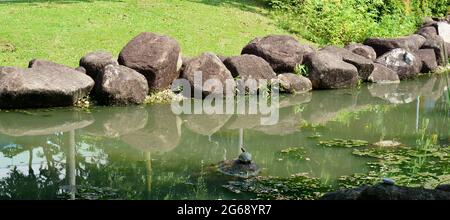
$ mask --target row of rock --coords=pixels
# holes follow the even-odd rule
[[[378,83],[390,83],[413,77],[422,72],[434,71],[440,66],[447,65],[450,42],[450,26],[447,22],[427,21],[414,35],[397,38],[369,38],[362,44],[350,44],[342,48],[334,46],[327,46],[319,50],[300,43],[291,36],[273,35],[255,39],[245,46],[239,56],[224,57],[209,53],[204,53],[197,57],[191,58],[182,57],[179,44],[172,38],[152,33],[141,33],[127,44],[120,53],[118,59],[106,52],[92,52],[81,58],[79,67],[74,69],[44,60],[33,60],[27,69],[12,67],[0,67],[0,108],[25,108],[63,106],[73,105],[78,99],[89,95],[102,105],[118,105],[141,104],[150,93],[168,89],[177,78],[186,79],[192,87],[192,91],[198,91],[205,95],[213,93],[222,93],[226,95],[234,95],[234,88],[232,94],[227,94],[226,86],[219,90],[213,86],[207,86],[203,83],[210,79],[215,79],[225,85],[227,81],[254,79],[277,80],[280,84],[283,91],[294,93],[300,93],[316,89],[333,89],[356,87],[360,80]],[[195,75],[199,72],[203,73],[201,85],[195,85]],[[299,66],[303,66],[306,77],[294,73]]]

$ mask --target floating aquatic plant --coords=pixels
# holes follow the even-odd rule
[[[312,135],[308,136],[308,138],[312,139],[316,139],[321,137],[323,136],[319,133],[315,133]]]
[[[183,100],[184,97],[180,94],[177,94],[170,90],[165,90],[163,91],[151,94],[152,95],[148,96],[144,102],[146,104],[156,104],[169,103],[172,101],[179,101]]]
[[[302,147],[289,147],[278,152],[278,157],[279,155],[280,159],[284,159],[284,158],[301,160],[305,159],[306,153],[305,149]]]
[[[229,181],[228,184],[223,186],[225,188],[235,193],[242,193],[242,192],[255,194],[257,199],[266,200],[308,200],[320,198],[323,194],[332,190],[332,186],[322,183],[319,178],[310,177],[305,173],[301,173],[286,178],[276,177],[260,177],[239,181]]]
[[[347,139],[332,139],[334,140],[320,141],[318,145],[321,146],[326,147],[345,148],[363,147],[368,145],[368,142],[363,140]]]
[[[416,147],[378,148],[355,149],[352,154],[356,155],[373,158],[378,160],[367,163],[370,170],[367,174],[356,174],[349,176],[344,176],[339,179],[340,185],[344,187],[353,187],[366,184],[373,184],[379,181],[383,177],[388,177],[393,179],[398,185],[411,186],[425,186],[431,188],[443,183],[450,183],[450,152],[450,148],[438,146],[430,143],[435,143],[436,138],[433,135],[423,140],[420,137],[418,143],[423,144]]]

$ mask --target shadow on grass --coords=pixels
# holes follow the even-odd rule
[[[44,3],[67,4],[78,3],[90,3],[98,1],[117,2],[122,2],[122,0],[0,0],[0,4],[19,4],[23,3],[27,4]]]
[[[241,9],[242,10],[257,13],[262,13],[262,9],[266,7],[266,5],[263,0],[188,0],[191,2],[200,3],[215,6],[229,6]]]

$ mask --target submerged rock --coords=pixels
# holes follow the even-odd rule
[[[179,77],[179,71],[182,65],[181,56],[181,50],[179,45],[176,40],[175,40],[170,37],[147,32],[143,32],[131,40],[122,50],[119,55],[118,63],[133,69],[142,74],[146,77],[150,91],[160,91],[168,89],[172,82]]]
[[[7,67],[5,68],[0,68],[0,108],[38,108],[64,106],[72,106],[80,99],[88,95],[94,85],[94,81],[88,76],[71,68],[58,64],[38,66],[34,65],[32,68],[24,69]]]
[[[247,178],[259,175],[260,169],[256,164],[252,163],[243,163],[239,160],[226,160],[219,163],[219,171],[224,174],[227,175],[234,176],[242,178]]]
[[[295,67],[299,64],[302,64],[304,56],[315,51],[313,48],[307,45],[303,45],[299,43],[296,39],[290,36],[282,35],[271,35],[261,38],[257,38],[253,40],[247,45],[242,49],[242,54],[252,54],[260,57],[267,61],[272,67],[274,71],[278,73],[285,72],[294,72]]]
[[[254,176],[258,174],[260,170],[258,166],[252,162],[252,155],[248,152],[246,152],[244,148],[241,148],[242,152],[238,157],[236,160],[226,160],[219,163],[219,171],[227,175],[235,176],[243,178],[248,178]]]

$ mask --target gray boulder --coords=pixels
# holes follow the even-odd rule
[[[420,59],[422,63],[422,67],[421,72],[424,73],[432,72],[438,68],[438,64],[436,60],[435,51],[432,49],[421,49],[416,53]]]
[[[396,38],[368,38],[364,43],[364,44],[372,47],[376,52],[378,57],[394,49],[399,48],[405,49],[414,52],[421,48],[423,44],[424,44],[426,40],[423,36],[415,34],[409,36]]]
[[[86,74],[86,69],[83,67],[80,66],[74,69],[76,70],[85,74]]]
[[[368,77],[368,81],[374,83],[398,83],[401,81],[400,80],[398,76],[395,72],[383,65],[376,63],[374,63],[374,69],[370,76]]]
[[[48,68],[50,68],[55,69],[53,68],[60,69],[73,69],[67,66],[50,61],[41,59],[34,59],[30,61],[29,60],[28,68],[43,67]]]
[[[89,75],[92,79],[96,80],[98,75],[102,72],[104,67],[111,64],[114,65],[118,65],[117,59],[111,54],[109,52],[101,51],[94,51],[96,52],[91,52],[82,57],[79,62],[79,66],[84,68],[87,75]]]
[[[348,63],[344,62],[340,56],[324,51],[320,51],[315,53],[308,55],[305,60],[305,64],[309,70],[309,75],[308,77],[311,81],[314,89],[332,89],[347,88],[356,86],[358,82],[358,71],[356,67]]]
[[[278,75],[278,80],[280,84],[280,88],[282,88],[282,92],[283,91],[296,94],[297,93],[303,93],[308,92],[312,90],[312,85],[311,81],[307,78],[303,76],[291,73],[284,73]]]
[[[287,72],[293,72],[295,68],[298,64],[302,64],[304,56],[315,51],[313,48],[307,45],[303,45],[299,43],[296,39],[290,36],[282,35],[270,35],[262,38],[257,38],[253,40],[247,45],[243,49],[241,53],[244,54],[252,54],[260,57],[267,61],[272,67],[274,71],[278,73]]]
[[[350,44],[345,46],[344,48],[354,53],[364,57],[370,60],[375,61],[375,60],[377,57],[377,55],[375,51],[372,47],[362,44],[358,43],[353,43],[355,44]]]
[[[358,69],[358,73],[360,78],[366,81],[369,76],[372,72],[374,68],[373,63],[373,61],[366,58],[357,54],[353,53],[347,49],[341,48],[334,46],[327,46],[323,48],[322,47],[321,51],[326,51],[330,53],[340,55],[338,56],[342,57],[343,61],[349,63],[353,65]]]
[[[130,68],[124,66],[118,65],[107,65],[98,76],[96,80],[97,87],[96,88],[96,93],[95,97],[99,104],[106,105],[119,105],[142,104],[146,97],[149,92],[148,83],[143,75]]]
[[[59,64],[45,65],[38,66],[35,61],[32,68],[25,69],[6,67],[0,69],[0,108],[37,108],[67,106],[72,106],[80,99],[88,95],[94,85],[94,81],[87,75],[68,67]]]
[[[436,36],[430,36],[425,42],[422,47],[424,49],[433,49],[435,53],[435,59],[437,60],[437,64],[441,66],[446,66],[448,62],[448,53],[446,45],[443,39],[439,36],[435,35]]]
[[[135,70],[142,74],[146,77],[150,91],[159,91],[168,89],[172,82],[179,77],[179,71],[181,68],[182,63],[180,51],[181,51],[179,44],[173,39],[167,36],[159,35],[152,33],[145,32],[140,34],[130,41],[122,50],[119,55],[119,64],[126,66]]]
[[[268,80],[276,78],[276,74],[271,67],[265,60],[260,57],[253,55],[245,54],[243,55],[226,58],[223,62],[228,69],[231,73],[233,77],[239,77],[244,80],[251,79],[263,79]]]
[[[410,78],[416,76],[420,72],[421,68],[421,62],[420,58],[416,55],[404,49],[399,48],[391,51],[383,55],[376,60],[376,62],[381,64],[387,67],[395,72],[399,76],[400,80]]]
[[[433,37],[437,35],[437,31],[436,27],[432,26],[424,26],[422,27],[415,33],[418,34],[426,38],[427,40],[429,37]]]
[[[218,95],[234,95],[234,91],[226,91],[226,83],[234,82],[234,80],[231,73],[216,55],[211,53],[204,53],[197,57],[190,59],[190,61],[186,63],[186,66],[182,74],[182,78],[187,79],[192,87],[192,91],[191,95],[193,96],[195,91],[200,92],[204,96],[211,94]],[[194,82],[195,76],[201,72],[202,76],[201,81],[202,85],[196,85]],[[214,80],[213,84],[205,85],[206,80]]]

